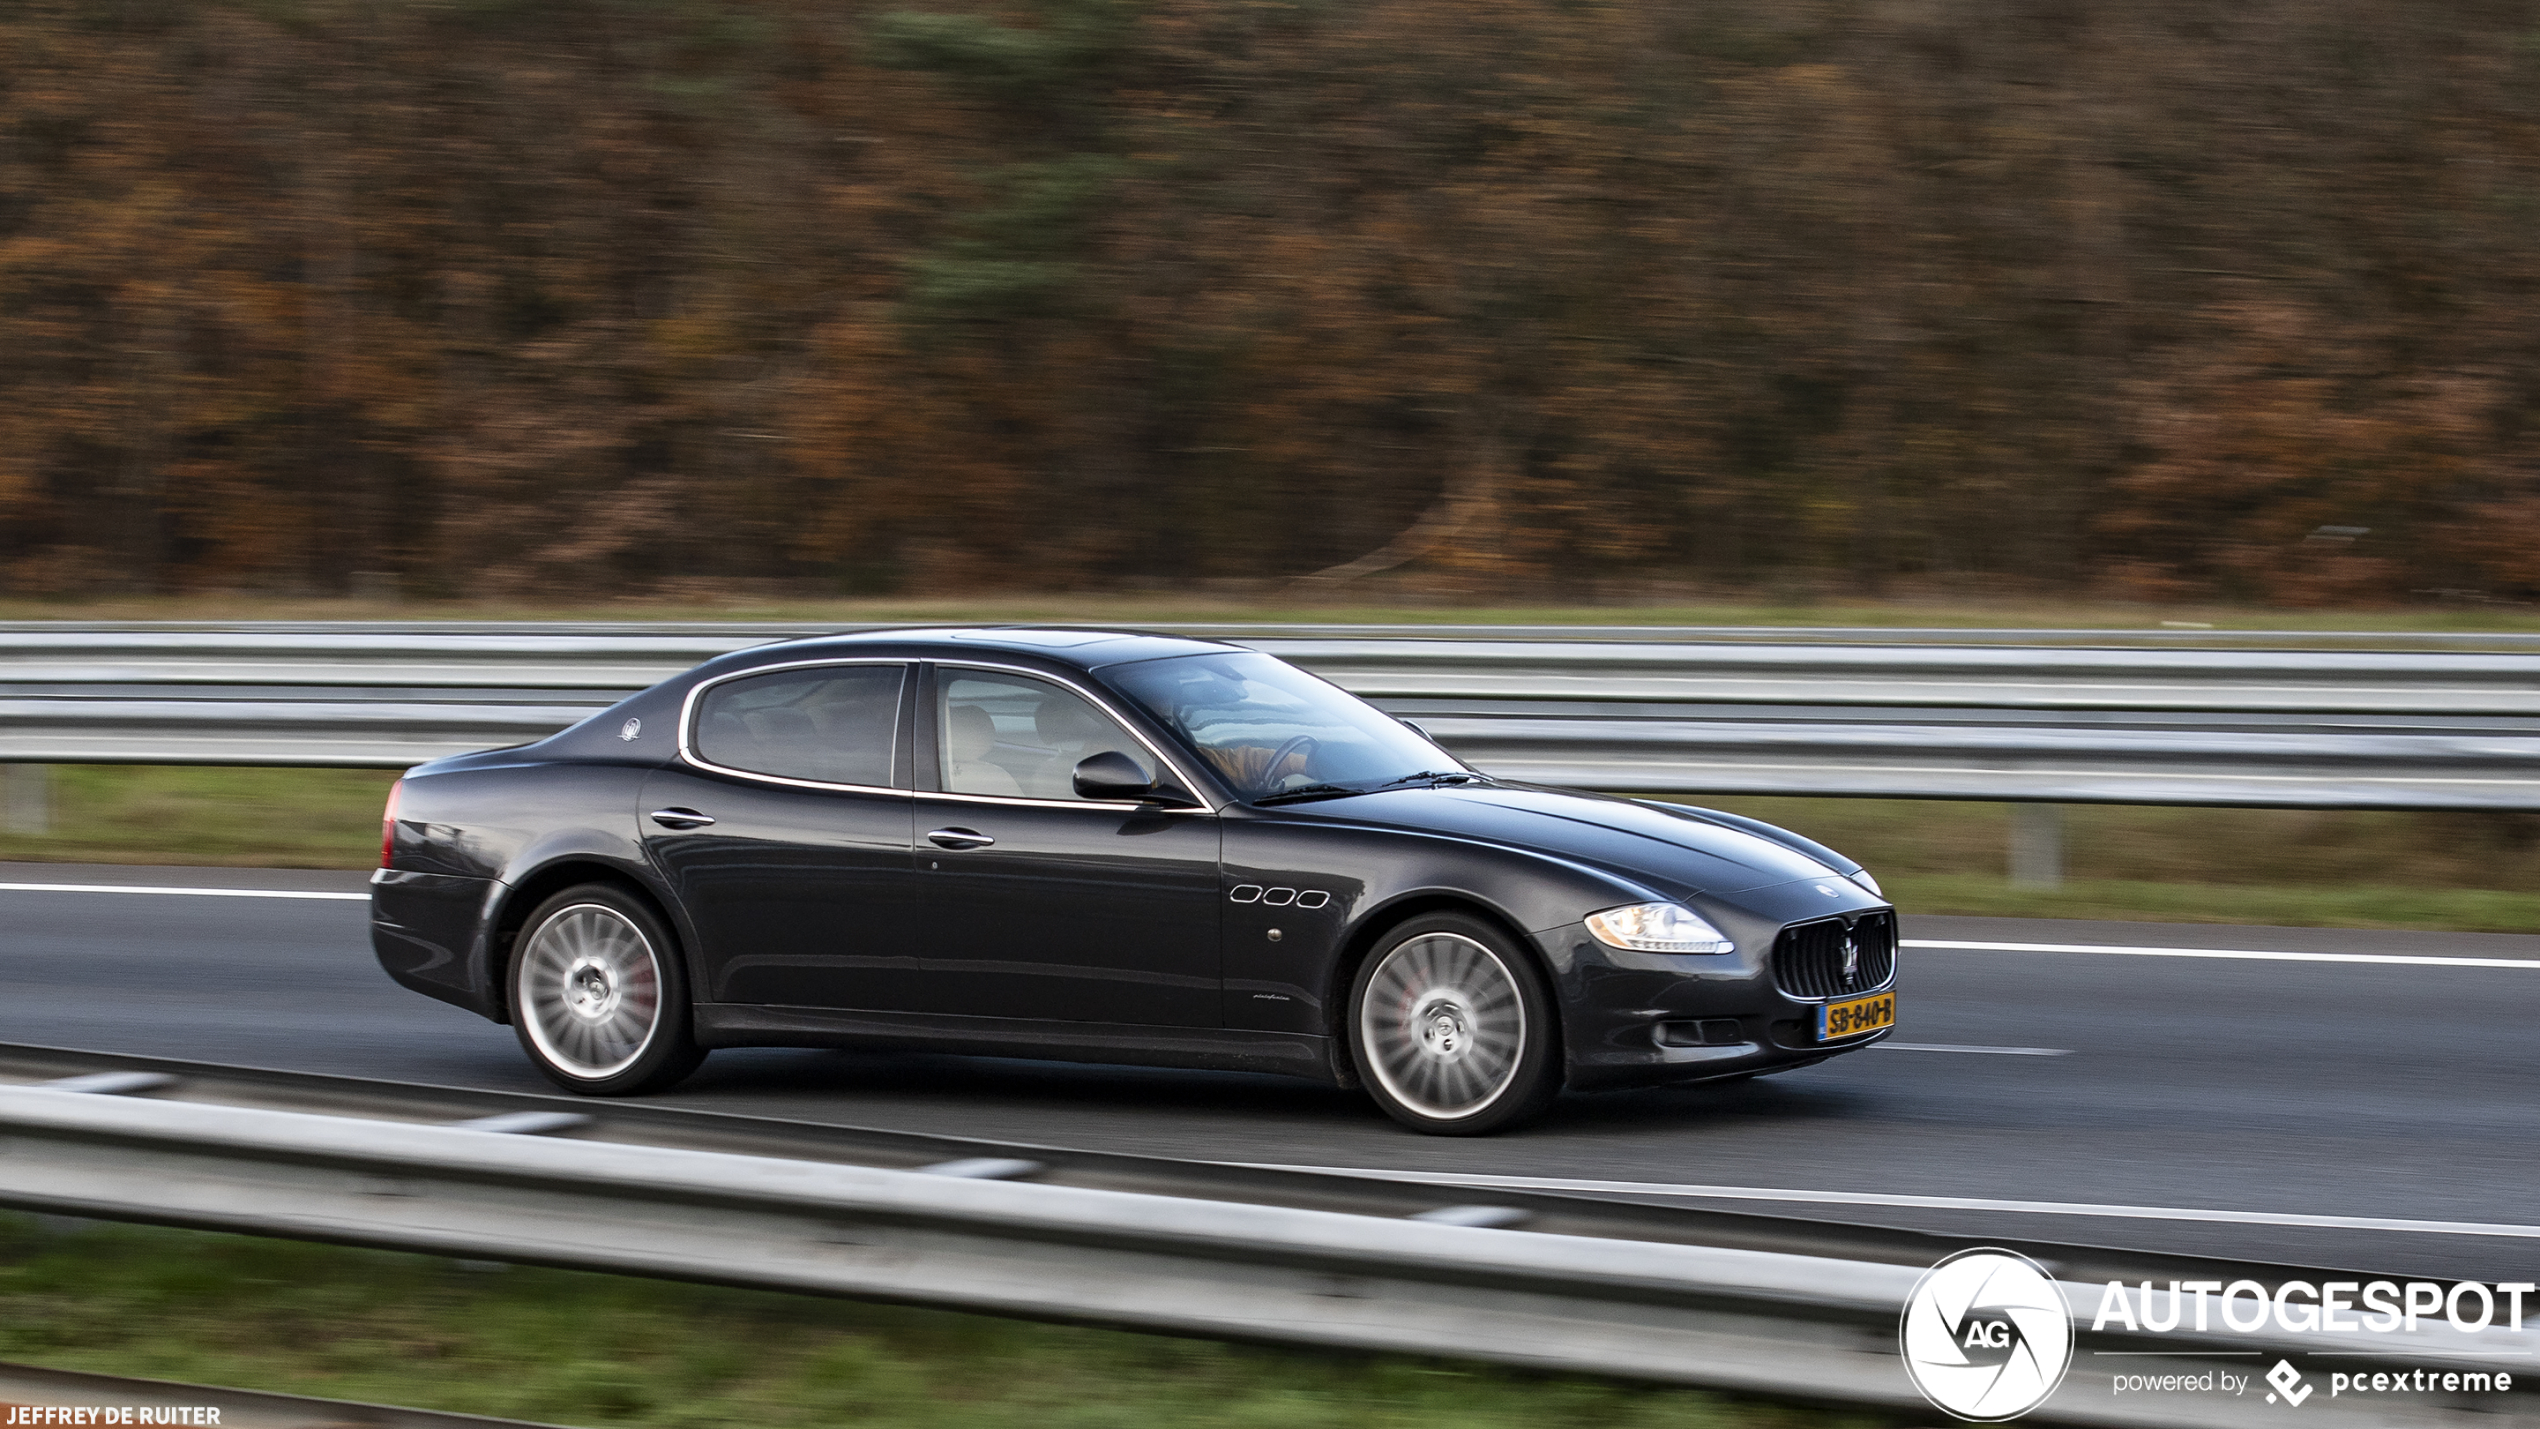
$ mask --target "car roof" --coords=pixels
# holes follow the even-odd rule
[[[748,655],[763,656],[780,653],[788,660],[833,653],[891,654],[911,658],[956,659],[964,655],[1025,654],[1081,670],[1174,656],[1223,652],[1244,648],[1228,642],[1128,630],[1048,626],[997,626],[874,630],[786,641],[749,648]]]

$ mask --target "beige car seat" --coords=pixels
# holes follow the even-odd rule
[[[950,705],[945,711],[945,736],[946,784],[951,792],[987,795],[1020,796],[1023,792],[1010,772],[987,759],[997,741],[994,721],[984,709],[973,705]]]

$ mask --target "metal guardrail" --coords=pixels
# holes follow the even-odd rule
[[[1214,626],[1158,627],[1240,641],[1296,662],[1427,726],[1452,750],[1507,777],[1615,791],[1808,794],[2029,801],[2444,809],[2540,809],[2540,636],[1909,631],[1955,644],[1898,643],[1896,631]],[[813,626],[250,626],[228,627],[0,626],[0,761],[270,764],[399,767],[442,754],[532,740],[697,661]],[[2212,648],[2225,638],[2318,648]],[[2441,648],[2374,648],[2375,643],[2433,642]]]
[[[1033,1183],[1138,1192],[1181,1199],[1289,1206],[1389,1219],[1429,1217],[1484,1196],[1497,1221],[1557,1235],[1785,1252],[1922,1267],[1971,1243],[1958,1236],[1877,1224],[1819,1219],[1757,1205],[1611,1199],[1595,1191],[1502,1186],[1462,1188],[1455,1177],[1195,1161],[1165,1156],[752,1115],[661,1102],[595,1101],[554,1093],[507,1092],[0,1043],[0,1085],[105,1086],[184,1105],[207,1104],[423,1124],[538,1125],[555,1138],[716,1151],[901,1171],[943,1166],[1028,1168]],[[1995,1237],[1992,1242],[2055,1263],[2072,1279],[2097,1282],[2110,1277],[2265,1279],[2289,1272],[2276,1265]]]
[[[1922,1266],[1846,1256],[1527,1230],[996,1177],[1031,1163],[907,1170],[646,1142],[553,1139],[537,1134],[588,1119],[542,1111],[447,1124],[139,1096],[165,1088],[166,1075],[91,1073],[78,1082],[0,1087],[0,1204],[38,1210],[1119,1325],[1156,1331],[1452,1357],[1892,1408],[1920,1407],[1897,1358],[1896,1320]],[[2276,1423],[2282,1411],[2244,1399],[2118,1396],[2112,1374],[2198,1374],[2218,1351],[2290,1356],[2352,1349],[2331,1334],[2090,1331],[2102,1287],[2058,1270],[2084,1349],[2063,1389],[2031,1418],[2047,1424],[2224,1427]],[[2540,1331],[2460,1332],[2435,1324],[2374,1339],[2375,1364],[2527,1372]],[[2387,1402],[2322,1399],[2302,1417],[2328,1425],[2397,1423]],[[2527,1382],[2520,1393],[2481,1397],[2481,1424],[2539,1423]],[[2102,1263],[2086,1273],[2134,1279]]]

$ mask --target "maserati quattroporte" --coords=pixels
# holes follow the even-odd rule
[[[1048,628],[873,632],[765,645],[710,660],[542,742],[421,764],[392,794],[372,903],[375,952],[398,983],[508,1024],[545,1075],[575,1092],[624,1095],[669,1087],[718,1046],[859,1047],[1282,1072],[1360,1088],[1397,1121],[1429,1133],[1485,1133],[1541,1110],[1560,1092],[1731,1078],[1799,1067],[1880,1040],[1896,1018],[1894,911],[1858,864],[1790,832],[1720,812],[1515,783],[1468,766],[1418,730],[1291,664],[1233,644],[1133,633]]]

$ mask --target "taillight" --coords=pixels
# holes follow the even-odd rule
[[[394,846],[396,820],[403,782],[401,778],[393,784],[388,794],[383,814],[380,867],[386,868],[391,866]]]

